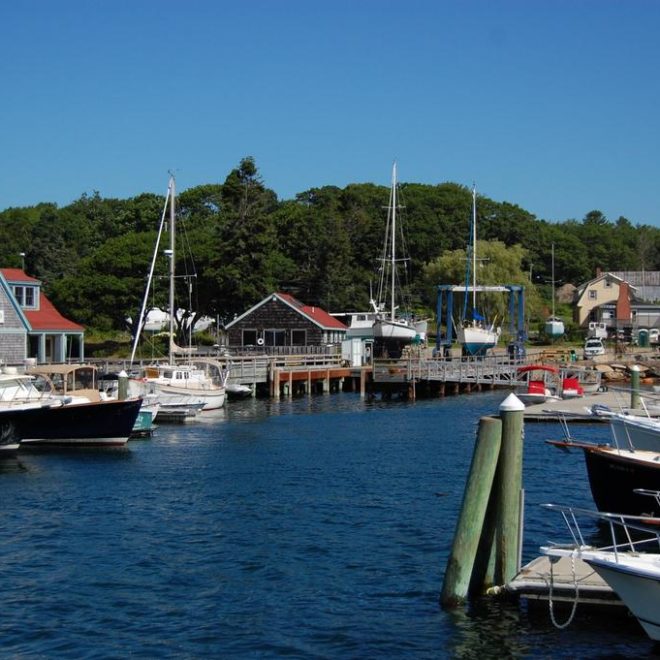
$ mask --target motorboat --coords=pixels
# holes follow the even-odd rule
[[[633,515],[651,515],[660,516],[660,508],[657,503],[636,493],[636,489],[654,489],[660,485],[660,453],[646,450],[635,450],[606,446],[582,446],[592,496],[599,511],[612,511]]]
[[[38,407],[14,408],[0,409],[0,437],[20,442],[21,448],[52,446],[81,447],[117,446],[124,445],[131,435],[141,404],[139,398],[113,401],[102,401],[70,404],[54,401]]]
[[[516,373],[517,379],[523,383],[515,392],[518,399],[526,405],[531,405],[545,402],[551,400],[558,400],[562,398],[558,395],[559,388],[558,379],[560,371],[559,368],[549,365],[539,364],[532,364],[523,366],[518,368]]]
[[[542,546],[541,551],[553,561],[565,557],[582,560],[591,566],[614,591],[637,619],[650,638],[660,642],[660,517],[629,516],[608,512],[594,512],[589,510],[546,503],[545,508],[561,513],[571,535],[571,543]],[[588,537],[584,525],[585,518],[592,523],[600,523],[600,527],[608,532],[608,545],[595,546],[587,542]],[[656,490],[640,490],[638,494],[657,501],[656,510],[660,509],[660,492]],[[576,579],[576,593],[579,587]]]

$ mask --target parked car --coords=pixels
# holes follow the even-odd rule
[[[601,339],[599,338],[588,338],[585,343],[583,351],[583,355],[584,359],[589,359],[601,355],[605,355],[605,348]]]

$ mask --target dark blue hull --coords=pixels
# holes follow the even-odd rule
[[[19,410],[0,410],[0,437],[20,441],[22,447],[37,445],[76,446],[108,446],[125,444],[131,433],[141,406],[140,398],[122,401],[108,401],[53,407],[47,407]]]

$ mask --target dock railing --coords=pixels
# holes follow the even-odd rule
[[[392,382],[432,381],[510,386],[517,386],[516,373],[518,368],[523,365],[525,361],[502,358],[478,358],[470,357],[458,359],[445,359],[409,357],[396,360],[388,359],[375,359],[373,363],[373,378],[375,382]]]

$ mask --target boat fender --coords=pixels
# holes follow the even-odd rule
[[[258,338],[257,341],[257,345],[262,346],[264,345],[264,339],[262,338]]]

